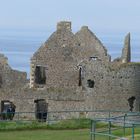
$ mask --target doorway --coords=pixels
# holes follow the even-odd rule
[[[4,120],[13,120],[14,114],[15,116],[15,112],[16,106],[13,104],[14,103],[8,100],[4,100],[2,101],[1,102],[1,111],[2,115],[1,113],[1,119]]]
[[[38,99],[34,101],[35,105],[35,116],[37,120],[41,122],[45,122],[47,119],[48,105],[48,103],[46,103],[45,99]]]

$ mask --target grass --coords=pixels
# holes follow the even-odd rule
[[[89,140],[90,138],[90,120],[88,119],[75,119],[71,120],[66,120],[58,122],[59,123],[50,124],[35,122],[0,122],[0,140]],[[106,123],[98,123],[96,128],[97,128],[98,131],[100,131],[105,128],[108,129],[108,124]],[[123,136],[123,129],[116,130],[112,133],[118,136]],[[96,136],[96,139],[99,140],[108,140],[108,137],[106,136]],[[126,136],[130,137],[132,129],[128,128],[126,130]],[[140,128],[136,128],[135,130],[135,134],[138,134],[139,134],[140,130]],[[139,137],[140,135],[137,135],[137,136],[136,140],[139,139],[140,139]],[[119,128],[114,126],[113,126],[115,128]]]
[[[71,120],[66,120],[55,123],[48,124],[45,122],[39,123],[41,122],[34,121],[30,122],[24,121],[12,122],[14,121],[4,122],[0,122],[0,130],[6,131],[9,130],[25,130],[29,129],[27,130],[42,129],[46,129],[57,130],[64,129],[62,130],[67,129],[73,129],[84,128],[88,128],[90,123],[90,120],[86,119],[81,120],[75,119]]]
[[[25,131],[16,131],[10,132],[12,131],[6,132],[0,132],[0,139],[3,140],[89,140],[89,131],[87,130],[37,130],[27,131],[23,130]]]
[[[119,129],[121,130],[117,130],[112,133],[115,134],[115,135],[123,137],[123,129]],[[132,129],[133,128],[127,128],[126,131],[125,135],[127,135],[125,136],[130,138],[131,137]],[[135,136],[139,136],[137,135],[140,134],[140,126],[139,128],[135,128]]]
[[[134,140],[140,140],[140,134],[136,134],[134,138],[136,139]],[[129,139],[127,140],[131,140],[131,136],[126,137]]]
[[[39,129],[56,130],[62,130],[79,129],[87,129],[85,128],[89,129],[90,127],[90,120],[88,119],[73,119],[71,120],[65,120],[55,123],[50,124],[44,123],[40,123],[36,121],[28,122],[23,121],[22,123],[22,121],[16,122],[0,122],[0,131],[8,131],[15,130],[13,131],[18,130],[28,130],[26,129],[31,130]],[[105,123],[99,123],[97,126],[97,128],[99,128],[107,126],[107,124]]]
[[[29,130],[17,131],[4,131],[0,132],[0,139],[3,140],[89,140],[90,138],[90,133],[89,129],[80,129],[78,130],[33,130],[27,131]],[[102,136],[98,136],[97,135],[96,140],[108,140],[108,137]],[[118,130],[114,133],[118,134],[122,133]],[[136,140],[139,140],[138,137],[140,135],[137,135]],[[140,130],[140,129],[138,130],[136,131],[139,132]],[[127,138],[131,138],[130,136]]]

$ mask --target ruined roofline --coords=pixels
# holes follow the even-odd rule
[[[97,43],[96,45],[98,48],[97,48],[100,52],[100,48],[101,49],[105,56],[108,57],[108,60],[111,61],[111,57],[108,53],[107,49],[106,48],[103,44],[97,37],[88,27],[89,26],[83,26],[75,33],[72,32],[72,23],[69,21],[61,21],[59,22],[58,22],[56,27],[56,31],[53,32],[50,36],[45,42],[45,44],[44,42],[37,51],[37,52],[34,53],[31,59],[35,59],[33,58],[36,57],[38,53],[42,51],[45,48],[49,47],[52,41],[53,42],[54,40],[53,46],[58,46],[57,42],[59,39],[59,35],[62,35],[62,38],[65,33],[67,34],[66,37],[68,34],[72,34],[73,38],[75,38],[78,42],[79,40],[76,35],[76,34],[82,30],[84,34],[84,32],[89,32],[89,33],[95,41]],[[97,46],[100,46],[100,45],[103,47],[99,47]]]
[[[76,34],[82,30],[87,31],[91,34],[96,41],[101,45],[103,50],[104,50],[105,55],[110,57],[110,62],[111,60],[111,56],[112,55],[108,54],[108,50],[107,49],[100,40],[88,27],[89,26],[82,26],[80,30],[79,30],[75,33],[72,32],[72,25],[71,21],[61,21],[57,23],[57,30],[52,33],[49,38],[45,41],[44,45],[41,46],[39,50],[40,51],[45,47],[49,45],[46,45],[50,43],[49,42],[53,40],[56,36],[56,34],[57,32],[59,36],[59,32],[60,34],[62,30],[62,33],[65,33],[65,31],[67,32],[71,32],[75,37],[76,35]],[[129,32],[125,38],[124,48],[123,48],[121,57],[118,58],[113,60],[114,61],[124,63],[131,62],[131,55],[130,40],[130,34]],[[36,53],[37,55],[37,52],[32,56],[33,58]]]
[[[72,30],[72,22],[70,21],[61,21],[57,23],[57,30],[67,30],[72,32],[73,33]],[[75,34],[74,32],[74,35],[76,35],[76,33],[78,33],[80,30],[85,30],[88,30],[91,34],[99,43],[100,44],[101,44],[106,52],[107,52],[107,50],[105,46],[103,44],[94,33],[90,30],[88,26],[83,25]],[[46,42],[47,42],[47,41],[46,40]]]
[[[83,33],[88,33],[91,37],[92,39],[96,41],[95,45],[96,43],[96,49],[100,52],[102,49],[102,53],[106,56],[107,56],[109,61],[111,61],[111,55],[109,54],[107,49],[101,41],[92,30],[89,29],[89,27],[84,25],[85,26],[82,26],[80,30],[75,33],[76,37],[79,33],[85,34]]]

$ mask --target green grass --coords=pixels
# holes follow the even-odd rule
[[[140,140],[140,135],[136,134],[134,138],[136,139],[134,140]],[[129,139],[127,140],[131,140],[133,138],[130,136],[126,137]]]
[[[71,130],[33,130],[31,131],[16,131],[10,132],[12,131],[6,132],[0,132],[0,139],[3,140],[88,140],[89,136],[89,131],[85,131]]]
[[[45,123],[40,123],[35,121],[33,122],[0,122],[0,140],[89,140],[90,138],[90,120],[88,119],[74,119],[72,120],[68,120],[60,121],[60,122],[49,125]],[[97,123],[97,131],[101,131],[105,129],[109,130],[108,129],[108,124],[106,123]],[[113,134],[119,136],[123,136],[123,129],[121,129],[113,131]],[[97,136],[96,139],[99,140],[108,140],[108,136]],[[131,134],[132,129],[131,128],[127,128],[126,131],[126,136],[130,136]],[[136,128],[135,130],[135,134],[139,134],[140,130],[140,128]],[[113,126],[113,128],[118,128],[118,126]],[[139,138],[137,136],[137,138],[136,140]]]
[[[56,129],[55,130],[57,129],[59,130],[62,129],[60,130],[65,129],[86,129],[86,128],[90,129],[91,123],[90,119],[74,119],[72,120],[67,120],[61,121],[55,124],[48,125],[48,128],[52,129]],[[97,124],[96,127],[99,128],[106,127],[109,125],[106,123],[101,122]]]
[[[29,130],[38,129],[45,129],[58,130],[62,129],[60,130],[69,129],[78,129],[89,128],[90,126],[90,120],[88,119],[74,119],[70,120],[66,120],[55,123],[48,124],[45,122],[41,123],[41,122],[34,121],[30,122],[22,122],[24,121],[20,122],[21,121],[17,122],[0,122],[0,129],[1,131],[14,130],[24,130],[31,129]]]
[[[90,126],[90,120],[88,119],[73,119],[71,120],[64,120],[56,123],[48,124],[46,122],[42,123],[36,121],[28,122],[23,122],[25,121],[21,122],[22,121],[16,122],[0,122],[0,131],[17,130],[28,130],[26,129],[31,130],[39,129],[56,130],[61,130],[80,129],[84,129],[88,128],[89,130]],[[97,126],[97,128],[99,128],[107,126],[107,124],[105,123],[98,123]]]
[[[90,133],[89,129],[82,129],[77,130],[33,130],[27,131],[29,130],[17,131],[4,131],[0,132],[0,140],[89,140],[90,138]],[[98,136],[97,135],[96,140],[108,140],[108,137],[102,136]],[[120,130],[118,130],[114,133],[120,135],[121,134]],[[138,140],[139,136],[138,138],[139,134],[136,138],[136,140]],[[130,135],[129,129],[127,133]],[[140,129],[138,130],[136,131],[139,132],[140,130]]]
[[[122,128],[117,130],[112,131],[112,134],[116,136],[123,137],[126,137],[130,139],[132,137],[131,133],[132,135],[132,128],[126,128],[125,132],[126,131],[125,136],[123,134],[123,129]],[[140,136],[140,132],[139,134],[140,130],[140,126],[139,128],[135,128],[135,138],[139,138]],[[97,136],[97,140],[100,139],[98,140],[102,139],[100,140],[105,140],[109,137],[108,136],[104,136],[104,138],[103,138],[99,136]],[[140,140],[140,139],[136,139],[136,140]],[[97,129],[97,131],[98,131],[98,130]]]
[[[90,133],[88,129],[82,130],[38,130],[24,131],[26,130],[22,131],[12,131],[0,132],[0,139],[3,140],[89,140],[90,138]],[[103,136],[96,140],[108,140],[106,136],[106,138]]]
[[[19,130],[28,130],[26,129],[30,130],[35,129],[39,129],[47,127],[46,123],[40,123],[33,121],[35,122],[0,122],[0,131],[4,131]]]

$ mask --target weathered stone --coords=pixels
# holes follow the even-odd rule
[[[9,66],[7,57],[3,56],[5,55],[0,54],[0,87],[3,88],[17,88],[17,87],[19,88],[25,85],[26,81],[27,83],[26,77],[26,73],[24,72],[20,72],[16,70],[14,70]]]
[[[125,40],[125,44],[121,58],[118,58],[111,62],[111,58],[106,49],[99,39],[91,32],[87,26],[82,27],[76,34],[72,33],[71,28],[71,22],[61,22],[57,24],[57,29],[49,38],[34,54],[31,60],[31,66],[30,83],[26,79],[26,74],[18,71],[12,70],[8,64],[6,59],[0,56],[0,100],[10,100],[17,106],[16,111],[22,111],[31,112],[35,111],[35,107],[34,100],[41,99],[45,99],[48,104],[49,111],[64,110],[125,110],[129,111],[130,107],[129,106],[128,99],[134,96],[136,99],[134,102],[134,106],[133,110],[139,111],[140,101],[140,97],[139,93],[140,89],[140,63],[127,63],[130,62],[130,34],[128,34]],[[72,117],[79,115],[71,113],[69,115],[63,114],[61,117],[63,118],[71,116]],[[93,113],[88,113],[87,117],[92,117]],[[60,115],[55,114],[54,116],[56,117]]]
[[[122,54],[121,58],[123,63],[127,63],[131,61],[131,51],[130,38],[130,34],[129,32],[125,38],[124,45],[123,51],[122,49]]]

